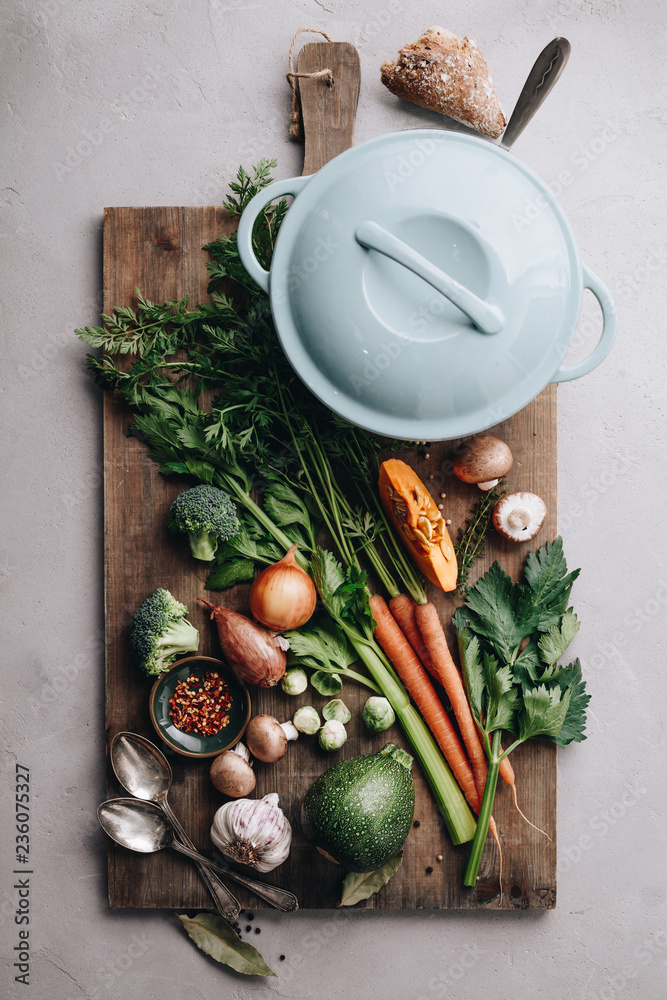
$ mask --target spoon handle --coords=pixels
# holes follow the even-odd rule
[[[257,896],[284,912],[291,912],[298,909],[298,898],[292,893],[283,889],[242,875],[209,859],[175,840],[172,845],[175,849],[194,860],[204,864],[213,871],[221,873],[249,889]]]
[[[240,903],[228,888],[208,866],[202,863],[201,856],[194,850],[195,846],[172,811],[167,802],[163,800],[160,804],[175,833],[176,837],[172,843],[173,848],[180,851],[194,860],[200,877],[212,897],[221,916],[228,920],[235,920],[240,911]],[[181,846],[185,844],[185,849]]]

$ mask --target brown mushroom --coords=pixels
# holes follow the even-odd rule
[[[477,484],[481,490],[490,490],[497,484],[499,479],[506,475],[512,467],[513,463],[512,452],[506,443],[491,435],[479,435],[465,442],[460,452],[454,459],[453,468],[454,474],[461,480],[467,483]]]
[[[255,716],[249,723],[245,733],[245,740],[252,755],[263,762],[272,763],[280,759],[286,754],[288,741],[298,737],[298,732],[293,726],[291,722],[281,725],[278,720],[267,714]]]
[[[239,743],[233,750],[227,750],[215,758],[211,764],[210,775],[211,782],[218,791],[231,798],[240,798],[248,795],[254,790],[256,782],[255,775],[251,766],[245,755],[248,751]]]
[[[543,525],[547,511],[544,501],[538,496],[529,492],[523,492],[505,495],[496,505],[493,513],[493,524],[497,531],[506,539],[515,542],[527,541],[533,538]]]

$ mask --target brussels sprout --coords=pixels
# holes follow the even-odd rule
[[[311,706],[305,706],[298,709],[295,714],[293,720],[293,724],[299,732],[310,735],[314,734],[319,730],[321,723],[319,715],[315,709]]]
[[[317,670],[311,676],[310,681],[313,687],[322,695],[326,697],[339,694],[342,689],[342,682],[339,675],[327,670]]]
[[[386,698],[377,696],[371,696],[367,701],[362,712],[362,718],[367,728],[373,732],[383,732],[392,726],[395,721],[395,714],[389,702]]]
[[[289,695],[298,695],[302,693],[306,690],[308,683],[307,675],[303,669],[295,667],[287,670],[283,676],[281,683],[282,690]]]
[[[322,716],[326,721],[334,720],[345,724],[349,722],[351,718],[351,714],[349,710],[342,700],[338,699],[334,699],[325,704],[322,710]]]
[[[343,723],[336,720],[328,720],[320,730],[319,735],[319,743],[323,750],[334,751],[339,749],[343,746],[347,739],[347,733]]]

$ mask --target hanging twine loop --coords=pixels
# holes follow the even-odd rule
[[[333,41],[325,32],[310,28],[300,28],[293,37],[289,51],[289,71],[286,76],[292,92],[292,105],[289,134],[290,138],[303,142],[303,126],[301,104],[296,79],[321,79],[328,87],[333,87],[335,82],[332,71],[328,68],[314,73],[297,73],[294,68],[293,59],[294,50],[298,37],[303,33],[315,33],[323,36],[329,42]]]

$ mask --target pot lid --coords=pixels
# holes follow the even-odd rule
[[[436,129],[388,134],[346,151],[306,181],[282,223],[271,268],[270,295],[277,331],[288,358],[308,387],[333,410],[356,424],[380,434],[407,439],[457,438],[488,428],[518,411],[542,390],[563,362],[578,320],[582,293],[582,272],[572,233],[558,204],[537,176],[507,152],[481,139]]]

